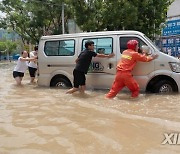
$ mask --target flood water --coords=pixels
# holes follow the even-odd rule
[[[65,94],[66,90],[60,89],[54,89],[46,87],[40,87],[36,85],[28,85],[30,79],[28,72],[25,75],[22,87],[17,87],[13,78],[12,77],[12,71],[14,66],[14,62],[8,63],[4,63],[0,62],[0,72],[1,76],[0,93],[0,154],[133,154],[180,154],[180,144],[169,145],[168,143],[164,145],[162,143],[165,139],[164,133],[180,133],[180,94],[165,95],[145,94],[141,94],[138,99],[129,99],[130,93],[120,93],[115,99],[111,100],[103,99],[107,91],[102,91],[88,90],[84,96],[78,93],[71,95]]]

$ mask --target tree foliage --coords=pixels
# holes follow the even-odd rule
[[[16,42],[13,42],[9,40],[2,40],[4,41],[0,41],[0,52],[6,54],[7,54],[7,57],[9,61],[9,56],[16,50],[17,44]]]
[[[0,24],[3,25],[7,25],[7,27],[10,27],[20,35],[23,39],[24,40],[32,42],[30,43],[35,43],[39,41],[39,38],[43,35],[54,34],[58,34],[62,33],[62,25],[61,14],[62,4],[63,0],[12,0],[2,0],[1,8],[2,12],[6,13],[6,18],[2,19],[0,23],[7,23],[5,24]],[[67,12],[66,14],[65,21],[67,24],[68,15],[71,13]]]
[[[0,52],[3,51],[5,51],[6,47],[6,46],[5,42],[0,41]]]
[[[1,22],[0,26],[5,26],[10,27],[18,33],[23,39],[32,43],[38,42],[39,38],[43,35],[56,34],[62,34],[62,22],[61,17],[62,5],[63,1],[66,5],[65,10],[65,28],[67,33],[67,25],[68,19],[74,19],[80,28],[84,31],[93,31],[116,30],[137,30],[143,32],[151,38],[153,38],[155,33],[159,34],[161,30],[159,27],[161,23],[165,22],[167,10],[169,5],[174,1],[172,0],[145,0],[141,1],[137,0],[76,0],[2,0],[2,4],[0,6],[2,12],[6,13],[6,17]]]
[[[93,0],[80,0],[74,1],[72,0],[75,16],[76,18],[75,19],[77,23],[81,28],[82,30],[87,31],[111,30],[137,30],[142,32],[149,36],[150,38],[154,38],[154,34],[160,34],[161,30],[159,27],[161,23],[165,22],[167,10],[169,6],[174,0],[145,0],[141,1],[137,0],[97,0],[99,1]]]

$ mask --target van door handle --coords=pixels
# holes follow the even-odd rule
[[[113,68],[113,64],[111,63],[110,62],[108,68],[111,69]]]

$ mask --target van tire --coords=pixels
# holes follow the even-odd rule
[[[69,81],[65,80],[67,79],[61,78],[57,78],[53,80],[51,84],[51,87],[66,88],[71,87],[71,83],[70,85]]]
[[[165,80],[161,80],[163,81],[159,81],[159,82],[155,84],[154,88],[154,92],[157,93],[171,93],[176,91],[173,84],[169,81]]]

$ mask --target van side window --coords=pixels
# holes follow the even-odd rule
[[[45,44],[44,51],[47,56],[70,56],[74,55],[75,47],[75,41],[73,40],[60,40],[56,41],[47,41]]]
[[[146,43],[139,38],[137,37],[132,37],[128,36],[130,37],[120,37],[120,52],[123,53],[123,51],[127,49],[127,43],[128,41],[133,39],[138,41],[139,43],[139,48],[140,50],[142,45],[146,45]],[[140,52],[142,51],[137,51]]]
[[[86,49],[85,48],[85,42],[89,40],[93,41],[95,46],[94,50],[96,53],[105,54],[111,54],[113,51],[113,38],[109,37],[107,39],[107,37],[105,38],[94,38],[84,39],[82,44],[83,46],[82,45],[82,50]]]

